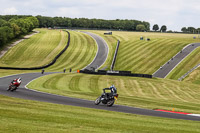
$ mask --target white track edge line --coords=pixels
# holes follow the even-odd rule
[[[99,49],[97,41],[96,42],[95,38],[88,34],[84,31],[79,31],[81,32],[88,35],[94,39],[92,40],[95,40],[97,47],[97,52],[95,57],[91,63],[82,69],[81,70],[85,69],[87,67],[93,63],[97,56]],[[106,41],[101,37],[99,35],[92,33],[93,34],[99,37],[103,40],[106,45],[108,52],[108,53],[105,60],[100,67],[99,65],[98,68],[95,69],[98,69],[105,64],[106,61],[108,57],[109,53],[109,48]],[[89,33],[91,33],[90,31]]]
[[[166,78],[178,65],[186,58],[195,50],[196,50],[196,48],[194,49],[186,56],[175,66],[174,66],[172,70],[171,68],[171,71],[167,73],[167,75],[163,78]]]
[[[180,64],[181,61],[182,63],[183,58],[171,71],[163,78],[167,78],[165,77],[168,76],[170,72],[179,64]],[[193,44],[194,44],[196,43],[192,43],[187,45],[181,50],[183,50],[187,47],[188,47]],[[155,71],[152,75],[153,75],[161,69],[159,67],[159,69]],[[162,66],[166,65],[171,59],[169,60],[163,65]],[[177,53],[177,54],[172,57],[172,58],[178,55],[180,52]],[[196,47],[194,50],[189,53],[191,53],[196,49]],[[190,55],[191,54],[187,55],[184,59],[188,56]]]
[[[200,114],[186,114],[192,116],[200,117]]]

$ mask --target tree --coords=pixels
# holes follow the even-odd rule
[[[167,30],[167,29],[166,25],[163,25],[160,30],[162,32],[166,32]]]
[[[140,24],[136,26],[136,30],[139,31],[145,31],[146,29],[144,25]]]
[[[155,31],[159,30],[159,28],[158,24],[155,24],[153,27],[154,32]]]
[[[200,33],[200,28],[197,28],[196,30],[199,35]]]
[[[0,27],[6,23],[6,21],[2,19],[0,19]]]
[[[188,31],[191,33],[195,33],[196,31],[197,30],[193,27],[188,27]]]
[[[180,30],[185,33],[188,31],[186,27],[184,27]]]
[[[14,36],[15,37],[20,36],[18,35],[22,32],[20,32],[20,28],[17,24],[13,23],[11,24]]]
[[[148,31],[150,30],[150,23],[148,22],[143,21],[142,23],[145,27],[145,30]]]

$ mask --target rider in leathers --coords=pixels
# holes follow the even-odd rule
[[[19,82],[17,83],[21,84],[21,77],[16,79],[15,79],[10,83]]]
[[[115,94],[117,94],[117,88],[113,85],[111,86],[109,87],[111,88],[104,88],[103,90],[105,94],[107,94],[107,99],[110,95],[111,96]],[[112,93],[106,93],[105,90],[110,90],[111,92]]]

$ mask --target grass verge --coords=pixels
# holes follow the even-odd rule
[[[171,79],[175,79],[177,80],[191,69],[200,63],[199,61],[200,55],[200,48],[195,49],[189,56],[188,56],[171,72],[170,73],[167,77],[167,78]],[[191,76],[190,78],[192,78]],[[187,81],[189,81],[188,79]]]
[[[0,95],[0,132],[3,133],[28,133],[26,132],[33,133],[45,133],[43,132],[53,133],[57,132],[62,133],[71,132],[69,133],[82,132],[103,132],[128,132],[135,132],[145,133],[149,132],[160,133],[160,132],[165,133],[173,132],[174,133],[188,133],[186,132],[196,133],[200,132],[199,126],[200,122],[171,119],[162,118],[129,114],[108,111],[92,109],[77,107],[61,105],[39,102],[35,101],[23,100],[15,98],[11,98],[4,96]]]
[[[36,89],[45,92],[74,97],[92,100],[94,100],[102,93],[102,89],[109,86],[113,84],[118,88],[119,98],[117,104],[146,108],[153,109],[165,109],[172,110],[173,108],[177,111],[181,111],[191,113],[200,113],[200,92],[199,85],[184,83],[186,82],[180,82],[171,80],[157,79],[150,79],[130,77],[111,76],[97,75],[75,74],[54,74],[46,76],[37,79],[29,84],[27,88]]]
[[[106,62],[102,67],[108,67],[108,70],[109,69],[115,49],[117,41],[117,39],[121,41],[117,57],[116,64],[114,69],[117,70],[123,70],[132,71],[133,73],[137,73],[152,74],[164,64],[172,57],[177,53],[185,46],[191,43],[198,42],[199,40],[193,38],[194,35],[186,34],[159,33],[137,32],[129,32],[117,31],[113,31],[113,35],[104,35],[102,34],[106,31],[89,31],[99,35],[105,39],[109,46],[110,50],[109,56],[107,61]],[[145,38],[150,38],[151,40],[152,41],[147,41],[145,40],[141,41],[140,38],[142,36]]]

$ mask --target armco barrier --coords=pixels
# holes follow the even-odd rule
[[[34,70],[43,69],[48,67],[54,64],[59,57],[66,51],[69,46],[70,42],[70,34],[67,30],[66,32],[68,33],[68,41],[66,47],[52,60],[49,64],[42,66],[37,67],[25,68],[10,67],[0,67],[0,69],[7,69],[10,70],[8,69],[13,70]]]
[[[81,70],[80,73],[90,74],[101,75],[111,75],[120,76],[124,76],[139,77],[148,78],[152,78],[152,75],[146,74],[135,74],[130,72],[132,71],[112,71],[98,70],[98,72],[93,71],[85,69],[86,70]]]
[[[119,47],[120,41],[118,40],[116,49],[114,54],[113,61],[112,62],[110,70],[111,68],[111,72],[114,68],[114,67],[116,60],[117,55]]]

